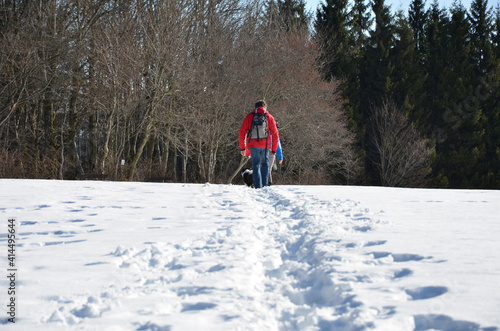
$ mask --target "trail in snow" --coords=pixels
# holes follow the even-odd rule
[[[251,191],[243,189],[235,198],[235,190],[228,190],[206,196],[200,195],[203,206],[217,216],[217,208],[223,216],[218,222],[220,227],[207,237],[195,238],[181,244],[155,243],[139,251],[133,248],[120,246],[112,253],[115,265],[119,268],[120,287],[115,283],[97,295],[81,298],[87,302],[73,302],[67,307],[57,309],[49,320],[77,324],[82,319],[117,314],[118,320],[124,306],[127,310],[135,306],[149,307],[142,314],[152,314],[157,321],[159,313],[188,312],[202,312],[224,307],[219,316],[225,321],[224,327],[229,329],[244,326],[253,329],[268,329],[297,330],[315,326],[325,329],[349,330],[373,326],[374,320],[391,313],[391,307],[367,307],[358,301],[352,287],[353,282],[372,283],[373,272],[343,271],[341,266],[352,263],[375,265],[391,258],[396,262],[425,259],[417,255],[392,255],[386,252],[351,256],[350,250],[361,247],[376,247],[384,242],[352,243],[340,239],[354,232],[369,232],[377,223],[370,213],[356,202],[339,200],[332,203],[303,196],[298,189],[294,192],[274,188],[264,191]],[[408,294],[415,300],[441,295],[446,288],[428,287],[411,290]],[[193,328],[202,323],[219,328],[220,321],[213,319],[213,313],[209,312],[206,317],[200,316],[193,320]],[[397,279],[411,275],[411,269],[398,269],[391,275],[380,275],[381,278]],[[136,327],[144,329],[156,323],[148,322]],[[403,289],[397,296],[406,301]],[[164,307],[150,304],[164,301]],[[227,310],[227,305],[233,305],[232,311]],[[123,306],[114,307],[117,301]]]
[[[141,190],[129,196],[120,188],[121,198],[112,206],[104,205],[101,197],[117,193],[81,194],[63,203],[66,228],[62,229],[58,220],[37,221],[35,217],[23,220],[23,245],[27,256],[41,249],[54,256],[65,257],[61,250],[66,250],[69,270],[59,269],[69,274],[72,266],[84,261],[81,275],[75,274],[76,287],[29,301],[29,325],[53,330],[57,328],[92,329],[104,326],[108,330],[194,330],[203,325],[204,330],[424,330],[431,329],[454,330],[496,330],[496,328],[482,328],[477,324],[419,308],[418,313],[398,310],[402,305],[437,299],[450,293],[450,285],[432,278],[428,284],[415,285],[407,281],[414,276],[415,270],[426,269],[447,261],[410,251],[394,252],[384,249],[388,239],[367,235],[380,227],[391,226],[379,218],[382,212],[373,212],[356,201],[341,199],[320,200],[297,187],[274,187],[258,190],[235,186],[200,185],[189,204],[185,198],[172,196],[150,200],[137,200],[146,193]],[[25,291],[45,284],[35,276],[27,281]],[[48,202],[31,208],[37,212],[44,212],[54,206]],[[88,252],[82,259],[73,261],[69,256],[83,254],[86,248]],[[38,266],[33,261],[32,270],[50,268],[50,265]],[[141,220],[145,209],[150,209],[147,220]],[[84,212],[87,216],[67,218]],[[59,281],[72,278],[65,274]],[[36,307],[41,301],[44,309]],[[99,218],[89,223],[88,218]]]

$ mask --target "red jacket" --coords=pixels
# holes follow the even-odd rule
[[[239,142],[240,150],[244,151],[242,150],[253,148],[264,148],[271,149],[271,151],[276,152],[278,145],[279,134],[274,117],[266,111],[266,109],[262,107],[259,107],[254,110],[255,113],[266,113],[267,120],[269,133],[268,138],[266,139],[255,140],[250,138],[247,134],[250,130],[253,119],[253,112],[247,115],[244,120],[240,129],[239,138]]]

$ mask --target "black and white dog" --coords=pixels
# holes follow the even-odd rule
[[[253,170],[249,169],[244,169],[241,174],[242,174],[243,180],[247,186],[252,187],[254,187],[253,172]]]

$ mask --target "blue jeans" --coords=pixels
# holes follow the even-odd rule
[[[251,158],[253,171],[254,187],[257,188],[261,188],[268,185],[269,171],[269,149],[257,148],[250,148]]]

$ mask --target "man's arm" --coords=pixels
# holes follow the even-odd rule
[[[245,141],[246,135],[250,128],[249,123],[249,115],[247,115],[243,121],[242,125],[240,129],[239,136],[239,144],[240,150],[242,153],[243,156],[246,146]]]

